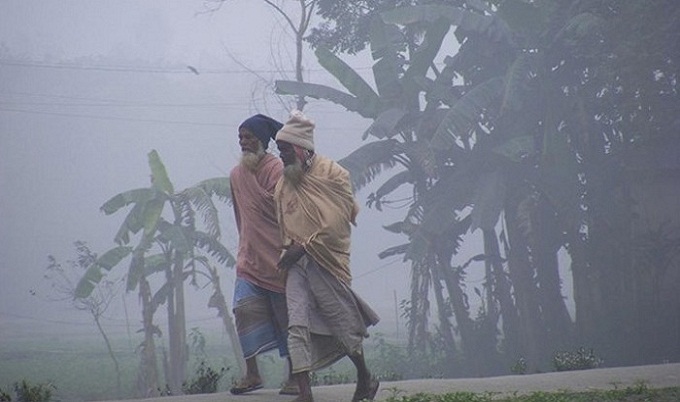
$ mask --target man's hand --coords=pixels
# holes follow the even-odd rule
[[[305,254],[305,250],[303,246],[297,243],[293,243],[285,249],[285,251],[277,264],[277,268],[280,270],[286,270],[290,268],[294,264]]]

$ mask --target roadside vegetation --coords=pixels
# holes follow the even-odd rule
[[[491,394],[480,394],[461,392],[438,395],[422,394],[411,396],[391,396],[384,401],[389,402],[651,402],[675,402],[680,400],[680,387],[676,387],[660,389],[650,389],[643,385],[634,387],[604,391],[582,392],[539,392],[523,395],[517,395],[508,397]]]
[[[6,349],[0,351],[0,402],[45,402],[68,401],[74,402],[119,399],[134,399],[135,374],[139,363],[129,340],[115,336],[111,338],[113,350],[119,358],[123,393],[119,397],[117,380],[104,362],[110,361],[95,336],[90,339],[28,339],[11,341]],[[405,342],[386,334],[377,334],[365,345],[369,364],[383,382],[381,397],[388,402],[557,402],[639,402],[644,401],[667,402],[680,400],[680,387],[653,389],[642,383],[630,387],[605,391],[583,392],[538,392],[529,394],[503,395],[492,393],[454,392],[440,395],[424,394],[405,396],[396,388],[390,388],[389,382],[417,378],[442,378],[442,352],[425,356],[417,360],[408,360]],[[189,377],[181,386],[183,394],[201,394],[228,391],[231,384],[238,376],[238,371],[231,358],[232,354],[224,336],[193,328],[190,333],[189,364]],[[600,367],[602,361],[592,349],[579,348],[574,350],[555,352],[551,371],[581,370]],[[348,361],[343,360],[330,368],[314,374],[314,386],[350,383],[354,382],[353,368]],[[277,388],[285,378],[284,362],[272,353],[259,360],[266,388]],[[505,374],[530,374],[521,358],[514,366],[507,368]],[[159,395],[173,395],[168,386],[158,390]]]

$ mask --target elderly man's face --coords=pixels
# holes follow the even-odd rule
[[[282,141],[277,141],[277,146],[280,152],[280,156],[284,164],[284,168],[283,173],[285,182],[297,187],[302,181],[304,174],[303,165],[302,161],[298,155],[295,146],[289,143]]]
[[[242,127],[239,130],[239,134],[238,136],[239,140],[239,144],[243,153],[247,152],[252,153],[258,153],[261,146],[261,142],[249,129]]]
[[[241,165],[252,171],[256,171],[261,159],[264,157],[265,153],[264,147],[259,139],[249,130],[245,128],[239,128],[239,143],[242,151],[241,160]]]
[[[295,149],[293,145],[287,142],[283,141],[276,141],[277,146],[280,154],[280,157],[284,164],[284,166],[287,166],[295,164],[297,160],[297,156],[295,152]]]

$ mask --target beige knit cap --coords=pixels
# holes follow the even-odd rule
[[[294,110],[290,112],[290,118],[277,133],[275,139],[287,142],[309,150],[314,150],[314,143],[313,136],[315,125],[313,121],[309,119],[299,110]]]

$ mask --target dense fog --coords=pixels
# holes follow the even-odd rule
[[[216,12],[208,12],[201,2],[167,2],[153,1],[120,3],[70,1],[50,2],[4,2],[0,7],[0,217],[0,274],[0,338],[44,331],[71,333],[95,331],[86,313],[72,310],[67,302],[55,302],[51,283],[43,278],[50,254],[63,264],[75,257],[74,241],[85,241],[92,251],[100,254],[114,246],[113,239],[126,213],[107,216],[98,209],[108,199],[121,192],[148,185],[149,171],[147,152],[157,150],[176,189],[183,189],[210,177],[225,176],[238,160],[237,126],[254,113],[265,113],[283,121],[294,104],[289,98],[280,103],[272,94],[271,81],[293,73],[288,58],[293,45],[280,21],[264,3],[243,0],[229,3]],[[399,257],[379,260],[376,253],[403,240],[380,227],[393,222],[389,211],[380,213],[363,206],[353,238],[354,285],[382,314],[388,330],[395,329],[395,300],[407,299],[409,270]],[[360,144],[368,122],[330,103],[312,100],[305,110],[317,123],[316,138],[318,151],[339,160]],[[198,291],[190,298],[189,325],[220,328],[220,320],[206,307],[208,290]],[[230,205],[221,204],[222,240],[234,251],[235,229]],[[107,315],[112,332],[125,329],[122,302],[115,302]],[[305,60],[307,79],[323,82],[329,80],[310,52]],[[235,272],[224,268],[222,277],[226,295],[230,295]],[[370,59],[358,57],[353,64],[369,71]],[[133,291],[125,301],[130,310],[139,307]],[[357,194],[362,205],[370,188]]]

